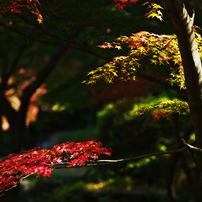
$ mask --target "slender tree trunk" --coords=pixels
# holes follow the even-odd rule
[[[178,39],[179,47],[182,59],[185,76],[185,83],[187,91],[189,105],[191,118],[193,126],[195,131],[196,141],[195,145],[202,148],[202,67],[201,60],[199,54],[197,45],[195,40],[194,27],[193,29],[194,14],[191,18],[189,15],[182,0],[165,0],[165,2],[171,17]],[[202,154],[198,152],[194,151],[194,155],[195,161],[201,168],[202,166]]]

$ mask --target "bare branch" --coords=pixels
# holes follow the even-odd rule
[[[22,32],[21,32],[18,30],[4,24],[5,23],[0,23],[0,26],[4,27],[19,34],[26,38],[28,37]]]
[[[72,43],[70,44],[75,45],[79,47],[73,47],[81,51],[88,53],[92,55],[94,55],[100,58],[103,58],[103,56],[97,54],[96,52],[89,48],[85,46],[79,42],[75,39],[69,36],[64,38],[51,33],[44,29],[39,25],[31,22],[21,16],[18,16],[19,18],[23,20],[27,23],[30,24],[35,27],[41,31],[46,35],[52,38],[65,42]],[[110,58],[105,57],[106,60],[110,60]]]
[[[115,163],[127,161],[136,160],[143,158],[154,156],[164,155],[167,154],[171,154],[185,151],[186,149],[187,151],[187,147],[185,147],[175,150],[168,151],[162,152],[158,152],[147,154],[146,154],[140,156],[127,158],[115,160],[98,160],[97,163],[93,164],[87,164],[87,166],[91,166],[102,165]]]

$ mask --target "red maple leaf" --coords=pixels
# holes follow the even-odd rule
[[[115,3],[117,4],[113,5],[119,9],[123,9],[125,7],[126,3],[128,3],[129,0],[111,0]],[[130,0],[130,3],[135,3],[139,0]],[[116,2],[121,2],[121,4],[119,3]]]
[[[121,0],[119,1],[123,4],[128,2],[128,0]]]
[[[167,116],[165,115],[169,113],[165,113],[159,110],[155,110],[158,112],[155,114],[154,113],[154,118],[158,118],[159,119],[161,117]]]
[[[122,9],[122,11],[125,6],[125,4],[122,4],[122,5],[119,3],[114,6],[118,8],[118,9]]]
[[[154,116],[154,118],[158,118],[159,120],[160,116],[160,115],[156,113]]]
[[[138,1],[138,0],[130,0],[130,3],[134,2],[133,3],[139,2]]]

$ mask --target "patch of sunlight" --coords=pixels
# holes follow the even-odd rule
[[[132,190],[132,186],[128,185],[126,188],[127,192],[128,191]]]
[[[162,144],[167,144],[168,145],[172,143],[172,140],[168,138],[162,137],[161,136],[158,140],[158,141],[164,143]]]
[[[123,116],[124,120],[129,121],[134,118],[134,112],[133,115],[130,113],[125,113]]]
[[[148,164],[153,160],[156,160],[158,158],[156,156],[152,156],[150,157],[144,158],[139,160],[138,162],[134,163],[134,167],[135,167],[139,168]]]
[[[122,116],[123,120],[121,121],[129,121],[133,119],[134,119],[135,116],[138,116],[134,111],[141,109],[148,106],[153,105],[159,102],[163,102],[169,100],[169,98],[168,97],[164,95],[160,95],[159,97],[155,97],[152,95],[148,95],[147,98],[140,98],[136,103],[134,100],[134,104],[131,110],[125,112]],[[105,105],[103,109],[97,112],[97,116],[98,118],[106,116],[110,111],[115,112],[116,112],[116,107],[115,107],[117,103],[119,104],[123,103],[124,105],[124,100],[120,99],[115,103],[110,103],[106,105]]]
[[[160,145],[162,144],[158,145],[158,149],[161,151],[167,151],[167,147],[164,145]]]
[[[143,166],[148,164],[151,160],[151,158],[146,158],[139,160],[136,164],[135,162],[135,166],[138,168],[142,167]]]
[[[133,181],[131,177],[127,176],[126,178],[125,176],[126,188],[127,192],[128,191],[132,190],[132,187]]]
[[[158,158],[156,156],[152,156],[150,157],[152,160],[156,160]]]
[[[156,104],[156,103],[165,101],[169,100],[169,98],[165,96],[161,97],[161,96],[157,98],[151,95],[150,95],[145,99],[143,100],[139,103],[135,104],[133,108],[130,112],[130,114],[134,116],[134,111],[135,111],[144,107],[145,107]]]
[[[103,182],[95,183],[89,183],[85,185],[85,189],[89,191],[102,189],[103,188],[113,183],[114,183],[115,180],[112,178],[111,178],[108,180]]]
[[[190,140],[195,141],[195,133],[192,133],[190,136]]]
[[[106,115],[108,112],[109,111],[113,109],[114,109],[114,105],[115,104],[111,103],[106,105],[103,107],[105,108],[97,112],[97,117],[101,117]]]
[[[106,30],[107,33],[110,33],[111,31],[110,27],[109,29],[108,27]]]
[[[52,111],[56,111],[60,112],[65,110],[67,107],[65,105],[61,105],[58,103],[57,103],[53,105],[51,109]]]
[[[135,167],[135,164],[133,163],[129,163],[128,162],[127,167],[131,168],[131,169]]]
[[[97,190],[98,190],[104,187],[105,183],[103,182],[99,182],[101,183],[88,183],[85,187],[88,191]]]

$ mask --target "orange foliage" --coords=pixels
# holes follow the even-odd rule
[[[35,79],[35,72],[30,68],[26,70],[24,69],[20,69],[16,78],[12,77],[9,78],[8,85],[13,85],[16,87],[11,88],[5,92],[5,95],[6,97],[9,101],[12,107],[17,111],[19,110],[21,103],[20,98],[23,94],[23,90]],[[26,126],[29,126],[30,123],[36,121],[39,110],[36,104],[36,102],[40,95],[42,95],[46,93],[47,91],[45,88],[45,84],[42,84],[36,91],[32,96],[30,99],[30,104],[27,111],[26,122]],[[10,126],[6,117],[4,116],[2,116],[2,128],[4,131],[8,130]]]
[[[39,10],[38,9],[39,4],[40,6],[40,2],[37,0],[4,0],[0,2],[0,13],[6,13],[8,12],[14,14],[19,14],[26,10],[33,14],[37,17],[37,21],[40,23],[38,24],[42,23],[43,19],[43,18]]]
[[[32,122],[35,122],[37,117],[37,115],[39,111],[39,110],[36,104],[32,103],[31,105],[30,103],[27,113],[26,122],[26,126],[30,126],[28,125]]]
[[[5,131],[9,129],[10,125],[8,122],[7,118],[4,116],[2,116],[2,130]]]

